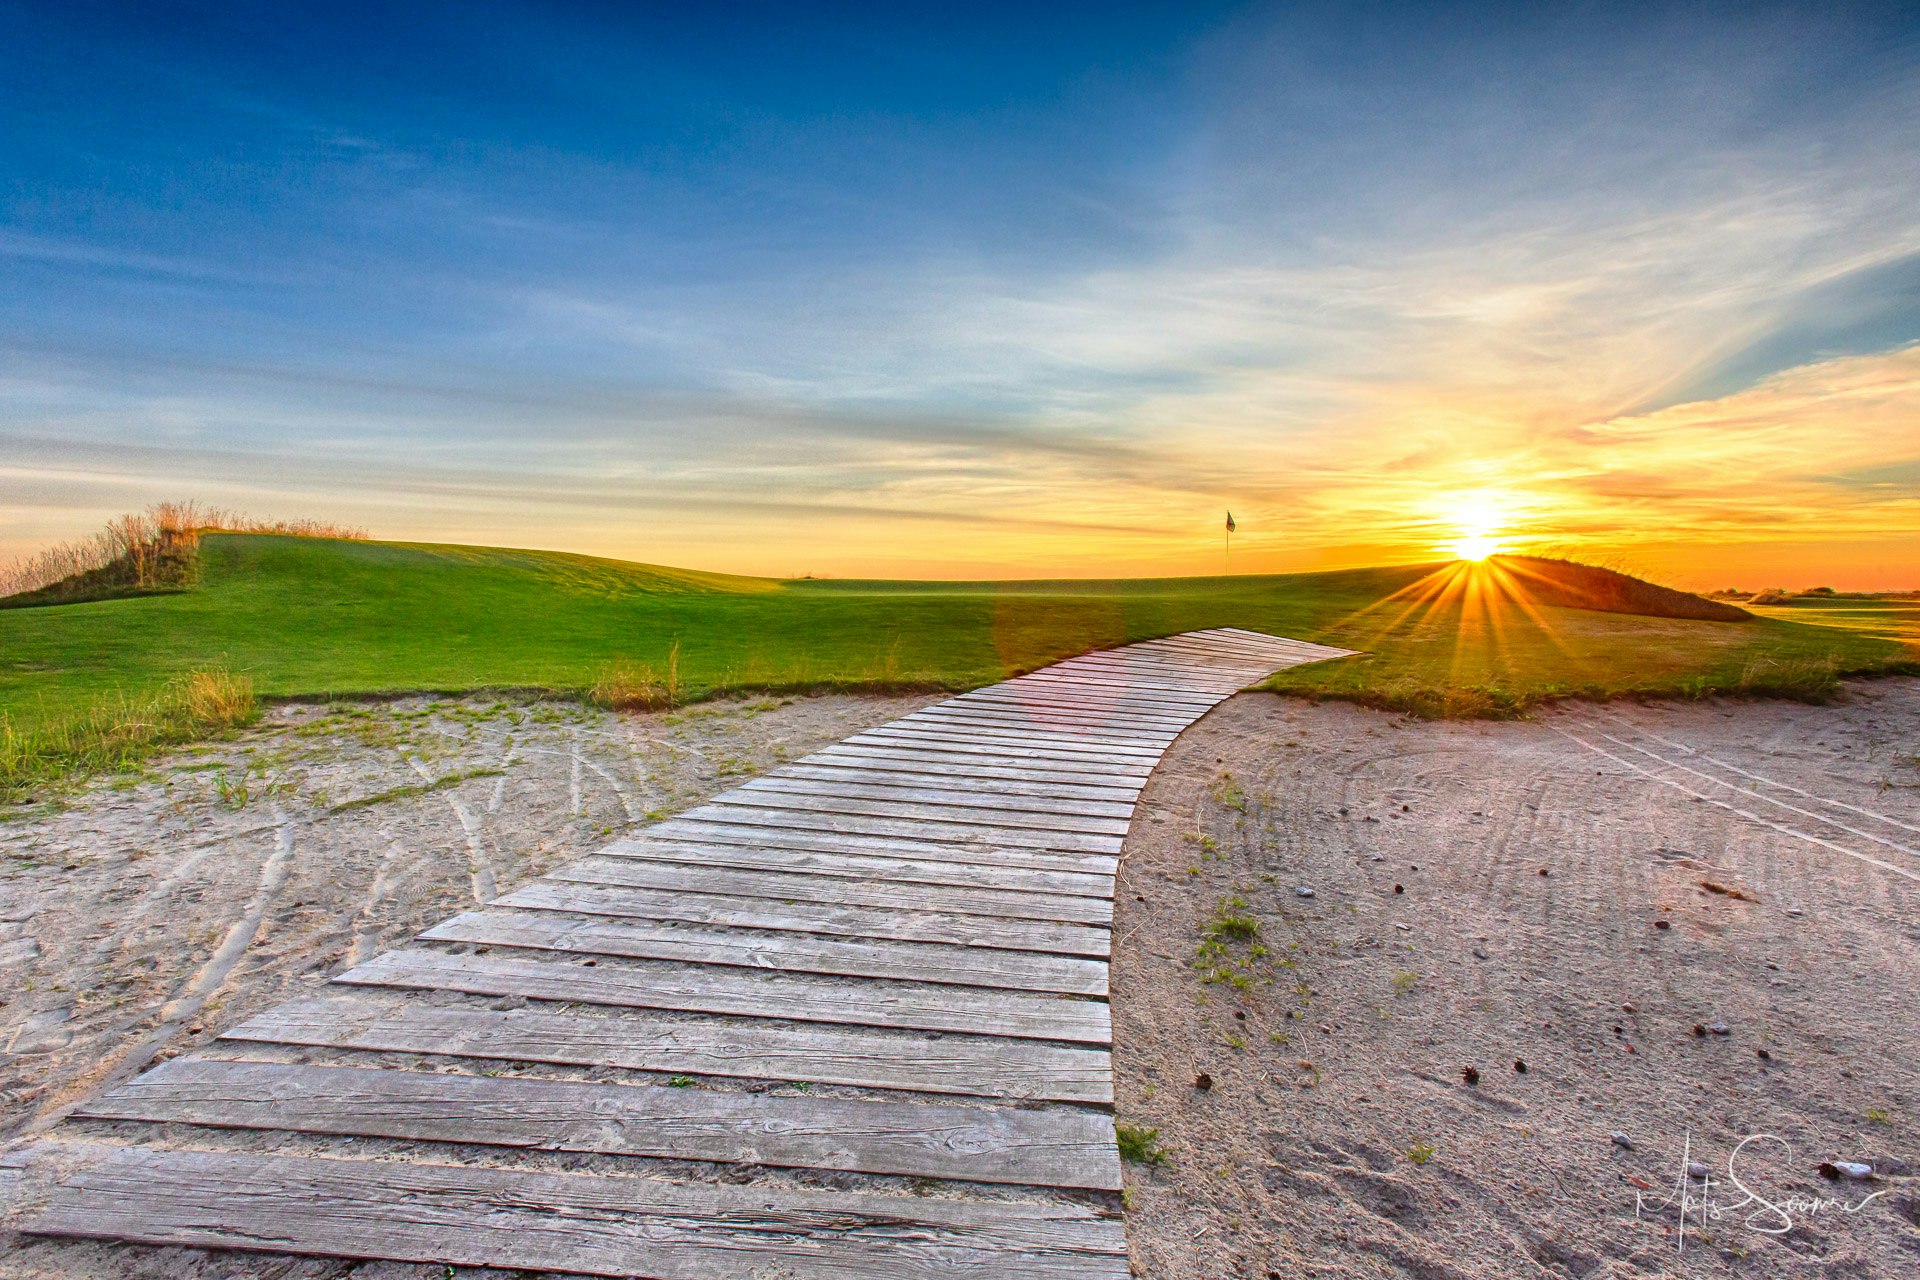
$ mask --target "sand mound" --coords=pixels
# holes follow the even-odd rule
[[[1563,607],[1648,616],[1720,621],[1749,621],[1754,616],[1736,606],[1663,586],[1611,570],[1568,561],[1527,556],[1497,556],[1497,564],[1523,579],[1530,595],[1542,603]]]

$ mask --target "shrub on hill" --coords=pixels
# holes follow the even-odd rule
[[[367,531],[314,520],[268,521],[190,502],[153,504],[146,512],[118,517],[94,536],[54,546],[0,570],[0,607],[24,607],[97,600],[183,589],[193,581],[199,537],[207,532],[250,532],[365,540]]]

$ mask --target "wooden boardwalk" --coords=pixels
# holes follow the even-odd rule
[[[330,994],[283,1005],[87,1104],[76,1122],[11,1160],[39,1198],[25,1229],[46,1235],[677,1280],[911,1280],[1118,1280],[1128,1274],[1113,1127],[1107,963],[1117,860],[1138,793],[1173,738],[1217,703],[1271,671],[1346,651],[1223,628],[1092,654],[928,707],[788,765],[442,924],[333,980]]]

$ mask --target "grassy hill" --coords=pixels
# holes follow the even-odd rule
[[[1839,674],[1894,669],[1913,653],[1882,638],[1776,620],[1715,621],[1597,611],[1621,595],[1614,576],[1596,570],[1588,588],[1559,568],[1547,603],[1528,594],[1526,564],[1482,570],[1426,565],[1312,574],[1175,579],[985,582],[781,581],[710,574],[549,552],[249,534],[208,534],[201,541],[195,586],[175,593],[0,611],[0,711],[16,736],[72,721],[109,698],[150,691],[197,671],[224,668],[267,697],[317,697],[498,688],[584,693],[616,667],[641,672],[686,700],[726,689],[837,686],[973,687],[1078,651],[1198,627],[1234,625],[1366,650],[1369,656],[1284,673],[1272,686],[1436,714],[1514,714],[1544,696],[1758,692],[1816,695]],[[1519,584],[1521,604],[1492,583]]]

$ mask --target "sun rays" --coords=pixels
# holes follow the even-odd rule
[[[1541,640],[1569,659],[1575,657],[1528,580],[1545,581],[1522,560],[1501,556],[1496,545],[1487,545],[1479,555],[1467,555],[1441,566],[1380,601],[1348,616],[1333,630],[1355,648],[1371,649],[1388,637],[1415,644],[1447,644],[1450,683],[1457,686],[1497,682],[1510,667],[1514,649]],[[1490,535],[1477,534],[1462,538],[1455,548],[1463,550],[1471,540],[1495,543]]]

